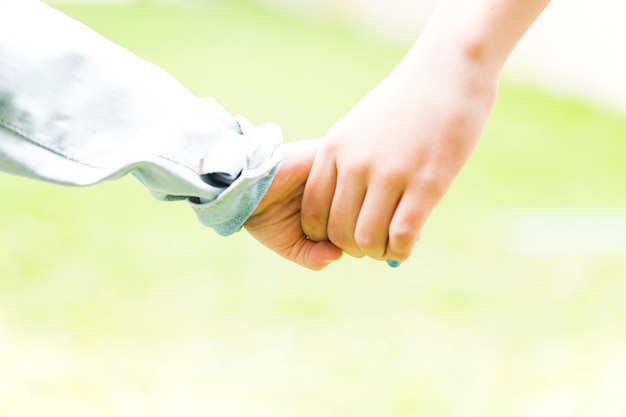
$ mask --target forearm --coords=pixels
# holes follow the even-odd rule
[[[521,38],[551,1],[549,0],[442,0],[430,19],[414,49],[427,54],[433,59],[446,61],[460,67],[471,76],[479,76],[486,79],[497,79],[501,70],[512,51]]]

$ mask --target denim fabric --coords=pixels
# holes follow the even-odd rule
[[[146,186],[154,197],[162,201],[188,200],[201,222],[225,236],[237,231],[254,210],[268,188],[282,158],[280,129],[272,124],[254,127],[242,117],[231,117],[214,99],[198,99],[166,73],[106,39],[77,22],[36,0],[0,0],[0,170],[15,174],[66,185],[85,186],[131,174]]]

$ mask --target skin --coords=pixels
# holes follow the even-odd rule
[[[341,258],[343,251],[328,241],[316,242],[309,240],[302,230],[300,210],[303,190],[319,145],[319,140],[306,140],[284,145],[285,154],[280,167],[268,191],[253,214],[244,225],[246,229],[256,240],[283,257],[312,270],[320,270],[332,262]]]
[[[328,240],[352,256],[403,262],[408,259],[427,218],[448,189],[476,146],[496,96],[500,71],[515,45],[548,4],[550,0],[442,0],[418,41],[394,71],[330,129],[320,146],[302,197],[302,230],[312,241],[321,242]]]

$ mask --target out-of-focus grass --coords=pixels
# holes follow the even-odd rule
[[[42,416],[320,416],[620,416],[626,413],[623,388],[626,383],[626,256],[588,253],[528,254],[510,245],[510,224],[520,210],[571,209],[625,211],[626,119],[505,82],[484,138],[467,167],[431,219],[412,260],[395,271],[373,261],[345,259],[321,273],[308,273],[274,256],[242,233],[225,240],[199,225],[185,204],[154,202],[140,185],[129,179],[85,189],[64,188],[5,176],[0,178],[3,201],[0,218],[0,416]],[[256,123],[275,121],[282,125],[287,139],[318,136],[395,65],[403,50],[359,38],[339,25],[322,20],[271,13],[243,3],[225,1],[194,9],[63,5],[61,9],[168,71],[198,95],[213,95],[231,112],[244,114]]]

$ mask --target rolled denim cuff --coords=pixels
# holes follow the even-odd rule
[[[244,135],[251,136],[251,148],[247,153],[241,174],[216,198],[210,201],[200,198],[189,198],[188,201],[202,224],[213,229],[222,236],[228,236],[240,230],[246,221],[254,211],[270,186],[283,158],[282,140],[280,130],[276,125],[270,124],[255,127],[238,115],[236,119]]]
[[[202,224],[213,229],[221,236],[227,236],[241,230],[242,226],[252,214],[267,191],[279,166],[279,162],[273,157],[271,162],[275,164],[268,172],[265,166],[247,173],[245,177],[241,177],[230,187],[215,200],[207,203],[195,203],[193,199],[187,200]]]

